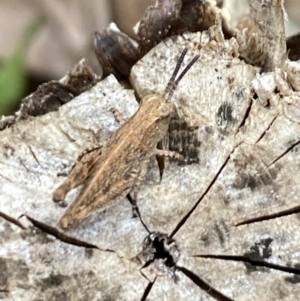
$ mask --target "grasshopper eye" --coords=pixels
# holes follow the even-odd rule
[[[162,118],[169,117],[171,115],[172,109],[169,105],[162,105],[164,106],[160,106],[159,110],[159,114]]]

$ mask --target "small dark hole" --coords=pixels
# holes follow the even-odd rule
[[[153,242],[153,246],[155,250],[154,257],[154,259],[161,259],[165,260],[165,265],[168,267],[172,267],[176,264],[175,263],[172,256],[170,254],[165,248],[164,245],[164,239],[160,239],[159,237],[156,237]]]

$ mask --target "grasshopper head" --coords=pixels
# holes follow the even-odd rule
[[[156,94],[151,94],[153,95],[148,95],[143,98],[141,102],[141,106],[148,115],[148,116],[153,118],[156,120],[164,119],[165,118],[170,117],[172,110],[172,105],[165,98],[161,96]]]
[[[171,107],[174,106],[163,97],[154,93],[153,95],[148,95],[143,98],[141,104],[140,108],[140,112],[143,116],[142,118],[146,124],[145,128],[148,128],[150,135],[154,135],[156,137],[152,139],[153,143],[156,143],[162,139],[166,135],[168,128],[173,108]]]
[[[173,108],[171,103],[169,102],[163,97],[159,95],[154,94],[152,95],[148,95],[143,98],[141,104],[141,108],[144,112],[148,119],[152,122],[158,124],[156,125],[163,124],[167,124],[169,123],[172,111]]]
[[[185,74],[198,59],[200,55],[196,55],[189,63],[179,75],[177,79],[176,78],[177,75],[184,58],[188,50],[186,47],[182,52],[177,63],[174,71],[168,83],[162,96],[155,94],[145,96],[142,100],[140,108],[146,113],[144,114],[149,114],[150,118],[159,125],[159,124],[164,128],[169,123],[173,109],[173,107],[170,101],[172,97],[174,91],[178,85],[178,84]]]
[[[140,110],[142,115],[145,114],[145,115],[143,120],[148,119],[148,124],[150,125],[156,124],[156,130],[157,138],[162,139],[167,132],[171,116],[173,110],[173,106],[170,101],[172,97],[174,91],[185,74],[198,59],[200,55],[196,55],[189,63],[179,75],[177,79],[176,78],[177,75],[184,58],[188,50],[186,47],[182,52],[179,58],[174,71],[168,83],[162,96],[156,94],[150,95],[144,97],[141,103]]]

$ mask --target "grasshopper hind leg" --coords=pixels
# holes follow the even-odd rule
[[[144,222],[141,216],[137,203],[137,195],[141,187],[144,182],[147,172],[148,168],[148,161],[144,161],[141,165],[141,167],[138,174],[135,182],[132,189],[131,189],[130,193],[127,194],[127,198],[131,204],[132,206],[132,217],[134,218],[138,217],[140,221],[146,230],[146,231],[150,233],[149,229],[148,228]]]
[[[132,212],[133,217],[135,217],[139,216],[139,214],[137,204],[137,195],[141,187],[144,182],[147,173],[148,167],[148,161],[144,161],[146,162],[142,162],[141,166],[137,175],[136,178],[135,182],[130,192],[131,193],[127,195],[127,197],[130,202],[132,206],[133,214]]]
[[[91,148],[87,149],[80,154],[76,162],[72,168],[68,176],[65,180],[53,193],[53,201],[57,203],[63,202],[67,193],[74,188],[80,185],[87,177],[92,167],[98,158],[101,151],[102,145],[98,145]]]

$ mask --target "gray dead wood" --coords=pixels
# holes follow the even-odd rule
[[[260,63],[259,65],[263,67],[265,71],[271,71],[278,67],[282,67],[286,58],[286,40],[284,26],[284,9],[282,0],[248,0],[251,17],[257,29],[257,33],[254,37],[255,42],[251,50],[252,54],[251,56],[254,61]]]
[[[277,265],[292,267],[299,266],[300,238],[300,224],[299,213],[237,227],[234,225],[246,219],[271,215],[299,205],[300,131],[299,63],[286,61],[283,69],[261,74],[259,69],[246,63],[238,57],[240,44],[234,39],[224,40],[219,27],[215,26],[206,32],[169,39],[152,50],[132,69],[131,79],[139,97],[153,92],[162,93],[183,47],[190,48],[185,61],[200,53],[200,58],[179,85],[174,94],[173,101],[178,115],[193,131],[193,136],[199,143],[197,147],[198,163],[183,166],[167,160],[161,182],[155,160],[151,165],[147,179],[138,196],[138,204],[144,221],[151,231],[173,234],[181,253],[178,265],[188,268],[226,296],[235,300],[297,300],[300,293],[299,276],[272,269],[254,267],[241,262],[204,258],[198,255],[249,255]],[[25,217],[20,219],[26,231],[0,217],[0,300],[140,300],[149,282],[139,271],[143,264],[140,259],[142,243],[147,234],[138,219],[132,217],[131,205],[124,200],[111,209],[89,218],[69,234],[96,246],[100,249],[88,249],[67,244],[33,227]],[[133,91],[123,89],[114,78],[110,76],[62,107],[59,111],[29,120],[21,121],[0,133],[0,211],[16,219],[23,213],[54,227],[65,210],[51,201],[53,190],[64,180],[56,174],[69,170],[81,151],[99,141],[105,141],[118,125],[109,109],[116,108],[129,118],[138,108]],[[178,271],[179,282],[175,283],[165,275],[158,277],[146,300],[216,300]],[[143,273],[154,280],[155,271],[150,265]],[[67,203],[72,202],[78,189],[67,195]],[[180,229],[176,226],[186,217]],[[186,215],[198,203],[191,215]],[[169,143],[171,137],[167,137],[165,144]]]

